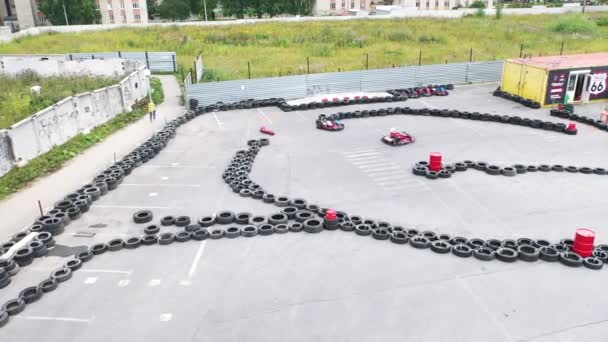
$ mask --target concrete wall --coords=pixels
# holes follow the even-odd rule
[[[35,6],[31,0],[16,0],[14,2],[18,20],[20,28],[26,28],[35,27],[37,18],[34,16],[37,11]]]
[[[32,159],[47,152],[55,146],[63,144],[78,134],[90,132],[94,128],[110,120],[118,114],[131,111],[134,104],[147,96],[149,87],[148,80],[145,75],[145,67],[141,66],[116,85],[69,97],[11,126],[9,130],[0,132],[0,176],[6,173],[14,164],[22,166]]]
[[[27,70],[32,70],[43,76],[51,76],[71,74],[80,75],[113,76],[121,76],[132,72],[142,65],[142,63],[123,59],[93,60],[79,60],[69,61],[58,58],[43,60],[39,57],[8,57],[0,56],[0,73],[14,75]]]

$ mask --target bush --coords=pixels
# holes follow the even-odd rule
[[[601,17],[596,20],[596,24],[599,26],[608,26],[608,16],[604,17]]]
[[[533,3],[532,2],[528,2],[524,3],[525,2],[520,2],[518,3],[512,3],[507,6],[510,8],[531,8],[533,7]]]
[[[563,2],[557,1],[553,1],[551,2],[547,2],[546,6],[549,7],[563,7]]]
[[[475,12],[474,16],[477,17],[484,17],[485,15],[485,10],[482,8],[478,8]]]
[[[597,30],[597,24],[584,16],[580,15],[573,15],[569,16],[563,16],[559,17],[553,21],[550,25],[551,30],[558,33],[572,33],[585,34],[595,33]]]
[[[475,0],[469,7],[471,8],[484,9],[486,8],[486,4],[482,1],[478,0]]]

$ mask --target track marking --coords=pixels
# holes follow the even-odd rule
[[[306,120],[306,118],[299,112],[301,111],[295,111],[295,112],[302,120]]]
[[[149,192],[149,197],[157,197],[158,195],[158,193],[154,192],[150,193]]]
[[[175,187],[201,187],[201,185],[199,184],[173,184],[153,183],[124,183],[120,185],[127,186],[143,186],[141,187],[150,186],[156,186]]]
[[[129,285],[130,281],[129,279],[123,279],[119,281],[117,285],[119,287],[125,287]]]
[[[176,162],[172,163],[171,162],[171,166],[174,166],[175,167],[180,165],[180,163]]]
[[[257,108],[257,111],[267,120],[269,124],[272,124],[273,123],[271,119],[259,108]]]
[[[161,180],[165,181],[169,179],[169,177],[163,176],[165,177],[161,177]]]
[[[371,172],[383,170],[392,170],[401,169],[401,166],[392,163],[390,164],[378,164],[374,165],[358,166],[357,167],[365,172]]]
[[[206,244],[206,240],[202,240],[200,244],[195,255],[192,263],[188,273],[188,280],[192,279],[196,271],[198,265],[203,254]]]
[[[120,270],[100,269],[82,269],[81,272],[96,273],[107,273],[120,274],[124,274],[128,275],[132,274],[132,270],[126,271]]]
[[[352,159],[356,159],[356,158],[364,156],[379,155],[379,153],[377,152],[363,152],[365,153],[347,154],[346,155],[347,157]]]
[[[378,163],[378,160],[376,159],[372,159],[374,160],[360,161],[362,162],[355,161],[350,163],[356,166],[363,165],[374,165]]]
[[[219,119],[215,112],[212,112],[212,114],[219,128],[222,129],[224,124]]]
[[[110,205],[94,205],[91,207],[96,208],[119,209],[182,209],[182,207],[178,207],[158,206],[148,206],[144,205],[140,206],[130,206]]]
[[[92,284],[96,283],[96,282],[98,278],[96,277],[87,277],[84,282],[86,284]]]
[[[79,323],[89,323],[95,318],[93,317],[92,317],[88,319],[78,318],[68,317],[64,317],[56,316],[58,317],[44,316],[29,316],[17,315],[12,317],[21,319],[30,320],[36,320],[57,321],[61,321]]]
[[[149,287],[154,287],[160,285],[161,281],[160,279],[153,279],[149,281],[148,284]]]
[[[181,280],[179,283],[179,285],[184,286],[190,286],[192,284],[190,280]]]
[[[167,322],[171,320],[172,320],[172,314],[170,313],[162,313],[160,316],[160,322]]]

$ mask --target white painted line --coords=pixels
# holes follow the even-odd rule
[[[28,320],[37,320],[58,321],[72,322],[79,323],[89,323],[95,318],[93,317],[92,317],[88,319],[78,318],[69,317],[65,317],[35,316],[31,316],[15,315],[17,316],[13,316],[13,318],[18,318]]]
[[[350,161],[351,164],[356,165],[364,165],[377,164],[379,161],[380,163],[379,158],[377,159],[372,159],[360,161]]]
[[[107,273],[120,274],[124,274],[128,275],[132,274],[132,270],[125,271],[123,270],[119,270],[101,269],[81,269],[81,272],[98,273]]]
[[[381,157],[377,156],[366,156],[364,157],[350,158],[349,160],[351,163],[365,161],[373,161],[377,162],[380,160],[382,160]]]
[[[158,195],[158,193],[154,192],[150,193],[149,192],[149,197],[157,197]]]
[[[167,322],[171,320],[172,318],[172,314],[170,313],[162,313],[160,316],[160,322]]]
[[[182,286],[189,286],[191,285],[191,281],[187,280],[183,280],[178,283]]]
[[[403,179],[405,181],[408,177],[404,174],[393,174],[395,175],[390,175],[379,177],[374,177],[373,180],[377,182],[380,182],[394,180],[399,180]]]
[[[153,279],[149,281],[148,286],[150,287],[154,287],[160,285],[161,281],[160,279]]]
[[[199,262],[203,254],[205,246],[207,241],[203,240],[200,244],[198,249],[195,255],[192,263],[188,273],[188,278],[190,281],[193,277],[196,271]]]
[[[370,169],[386,167],[395,167],[399,168],[401,167],[397,164],[392,162],[378,162],[374,164],[364,165],[357,165],[358,168],[363,169]]]
[[[360,169],[364,172],[367,173],[372,173],[382,171],[392,170],[394,172],[395,170],[399,170],[402,168],[401,167],[397,165],[395,166],[391,166],[373,167],[367,168],[357,167]]]
[[[75,232],[71,234],[72,236],[77,237],[91,237],[90,234],[92,234],[95,236],[104,236],[119,237],[123,237],[128,235],[124,233],[118,233],[98,232],[85,232],[79,231],[81,232]],[[136,207],[139,208],[141,207]],[[86,235],[83,234],[88,234]],[[32,268],[27,268],[30,269]]]
[[[419,98],[418,97],[417,102],[419,102],[423,104],[427,107],[429,108],[436,109],[437,107],[428,103],[425,101]]]
[[[117,285],[119,287],[125,287],[129,285],[130,281],[129,279],[123,279],[119,281]]]
[[[212,112],[212,114],[215,120],[216,121],[219,128],[223,128],[223,122],[221,122],[215,113],[216,112]]]
[[[174,163],[178,165],[143,165],[140,167],[145,168],[169,168],[186,169],[190,168],[195,169],[216,169],[216,167],[214,166],[189,166],[187,165],[181,166],[177,163]]]
[[[295,111],[295,112],[301,119],[306,120],[306,118],[299,112],[301,111]]]
[[[157,184],[151,183],[124,183],[120,185],[127,186],[140,186],[144,187],[149,186],[156,186],[175,187],[199,187],[202,185],[198,184],[169,184],[155,183]]]
[[[95,205],[95,204],[91,207],[98,208],[119,209],[182,209],[182,207],[178,207],[158,206],[145,206],[147,205],[139,206],[130,206],[110,205]]]
[[[377,176],[386,176],[393,175],[402,174],[404,173],[400,170],[379,170],[369,173],[366,174],[366,175],[372,178],[373,178]]]
[[[175,167],[180,165],[180,163],[176,162],[172,163],[171,162],[171,166],[174,166]]]
[[[98,278],[96,277],[87,277],[84,282],[86,284],[92,284],[96,283],[96,282]]]
[[[163,149],[163,152],[168,153],[182,153],[186,151],[187,150],[173,150]]]
[[[169,179],[169,177],[161,177],[161,180],[165,181]]]
[[[345,155],[349,158],[356,158],[364,156],[376,155],[380,155],[379,154],[378,152],[367,152],[363,153],[347,154]]]
[[[257,108],[257,111],[267,120],[269,124],[272,124],[272,120],[259,108]]]
[[[346,155],[351,154],[363,153],[370,152],[377,152],[377,149],[373,148],[372,149],[368,148],[364,148],[366,149],[361,149],[353,150],[342,152],[342,153]]]

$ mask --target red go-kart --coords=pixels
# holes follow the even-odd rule
[[[260,129],[260,131],[261,133],[273,136],[275,135],[275,132],[268,128],[269,127],[263,126]]]
[[[340,131],[344,129],[344,124],[338,121],[330,119],[325,118],[317,120],[317,128],[322,130],[333,131]]]
[[[397,131],[393,129],[392,129],[390,133],[387,135],[382,137],[382,142],[392,146],[402,145],[406,145],[415,142],[415,138],[411,135],[406,132],[402,131]]]

